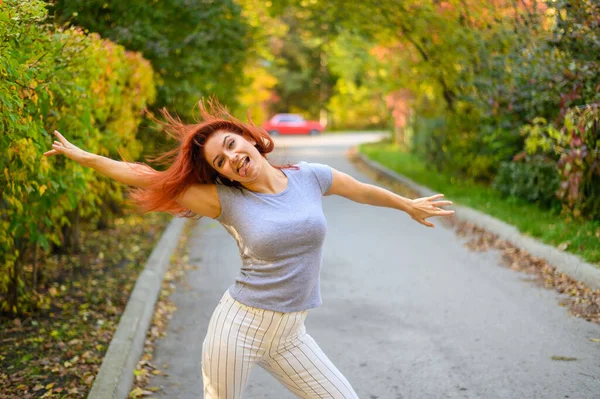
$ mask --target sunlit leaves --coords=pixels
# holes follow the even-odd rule
[[[0,23],[0,36],[5,38],[0,46],[9,56],[0,57],[0,101],[0,124],[3,134],[0,138],[0,163],[2,196],[0,220],[5,228],[0,235],[0,306],[2,311],[18,312],[45,305],[43,296],[37,293],[37,278],[44,274],[38,269],[32,281],[24,281],[23,265],[32,262],[37,265],[51,245],[64,246],[67,241],[76,242],[78,233],[76,229],[79,218],[108,218],[109,212],[102,207],[110,200],[116,205],[123,202],[120,186],[64,158],[45,159],[42,152],[49,150],[53,139],[48,133],[55,129],[61,130],[73,142],[88,150],[105,155],[117,156],[116,146],[120,146],[126,155],[137,158],[141,147],[134,134],[141,119],[141,111],[154,97],[153,73],[149,63],[138,54],[126,52],[122,47],[76,28],[63,30],[40,24],[45,18],[45,4],[40,1],[22,1],[10,0],[0,4],[0,13],[10,16],[8,22]]]
[[[232,0],[204,1],[170,0],[154,2],[143,1],[125,2],[118,0],[94,0],[82,2],[75,0],[54,0],[53,6],[59,22],[82,26],[131,50],[139,51],[150,61],[157,76],[158,98],[155,107],[167,106],[185,118],[193,116],[193,107],[202,96],[217,95],[226,105],[235,105],[248,46],[248,24],[241,14],[241,7]]]
[[[521,132],[525,137],[525,149],[529,155],[540,153],[551,156],[555,163],[556,170],[560,177],[561,183],[558,195],[566,209],[575,216],[585,216],[592,219],[600,217],[600,166],[600,110],[597,106],[580,109],[571,109],[564,118],[564,125],[559,129],[542,118],[535,118],[532,125],[526,125]]]

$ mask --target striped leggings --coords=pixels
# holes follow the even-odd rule
[[[218,399],[241,398],[252,367],[257,363],[281,382],[288,389],[300,398],[357,398],[356,394],[347,380],[326,356],[316,343],[306,332],[304,322],[307,312],[282,313],[250,307],[235,300],[226,292],[214,312],[209,323],[208,332],[203,344],[202,367],[205,399]]]

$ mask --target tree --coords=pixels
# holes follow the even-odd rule
[[[165,106],[176,111],[185,118],[190,118],[195,104],[200,98],[215,95],[225,104],[234,105],[242,79],[242,73],[248,49],[247,36],[248,26],[246,21],[241,15],[241,8],[232,0],[205,1],[167,0],[151,2],[144,0],[121,1],[117,0],[52,0],[51,7],[58,23],[82,26],[122,45],[129,50],[140,51],[151,63],[157,75],[158,97],[154,109]]]

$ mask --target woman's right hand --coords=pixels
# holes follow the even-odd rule
[[[45,156],[51,156],[61,154],[74,161],[82,165],[85,165],[85,162],[90,159],[91,154],[79,148],[71,143],[63,136],[56,129],[53,133],[57,138],[52,145],[53,149],[44,153]]]

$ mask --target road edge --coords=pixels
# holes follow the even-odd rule
[[[142,354],[146,333],[151,323],[155,305],[165,273],[170,263],[171,256],[176,248],[186,220],[182,218],[173,218],[163,233],[147,261],[144,269],[137,280],[107,351],[87,399],[124,399],[128,397],[133,381],[135,367]]]
[[[494,234],[518,248],[522,249],[537,257],[544,259],[559,271],[564,273],[570,277],[585,284],[593,290],[600,290],[600,269],[573,254],[562,252],[554,247],[543,243],[533,238],[521,234],[517,228],[489,215],[465,206],[453,205],[456,217],[460,220],[468,221],[481,228]],[[438,193],[426,187],[418,184],[406,177],[385,167],[378,163],[367,158],[364,154],[357,152],[358,159],[368,166],[408,187],[423,196],[430,196]]]

